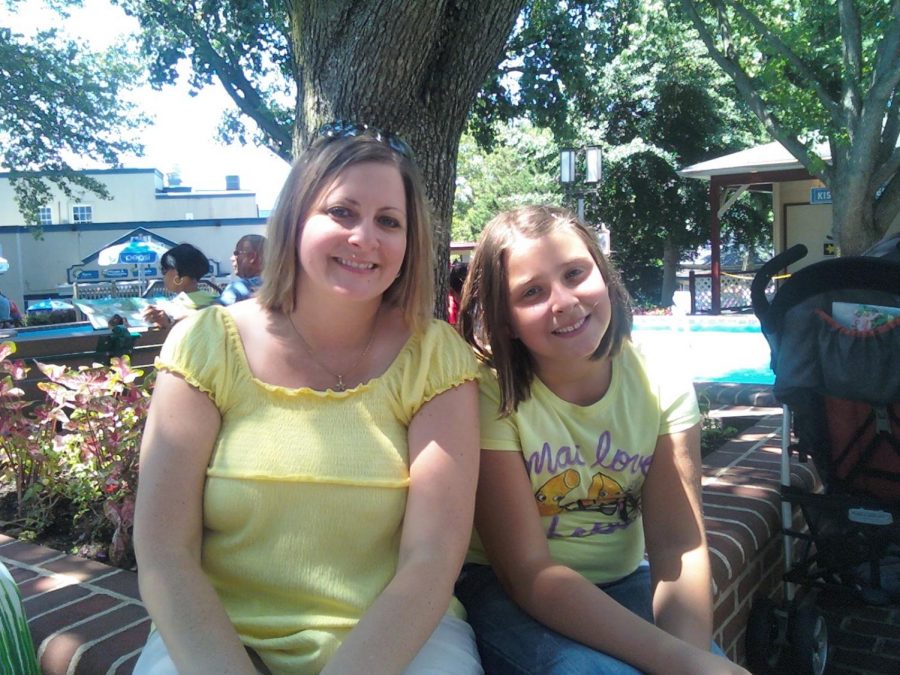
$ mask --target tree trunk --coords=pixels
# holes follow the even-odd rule
[[[879,235],[876,225],[874,215],[874,205],[871,199],[861,198],[859,193],[853,191],[852,187],[846,185],[844,181],[836,180],[831,184],[833,229],[836,234],[841,256],[854,255],[859,255],[881,238],[883,232]]]
[[[449,264],[449,249],[458,146],[471,104],[492,69],[499,64],[508,37],[525,0],[449,0],[429,2],[402,0],[348,0],[342,3],[301,0],[290,5],[290,32],[298,87],[297,114],[293,140],[295,156],[306,147],[320,124],[341,118],[366,123],[399,134],[413,147],[434,211],[437,298],[444,298]],[[446,303],[437,302],[436,313],[442,317]]]
[[[870,156],[861,157],[859,152],[847,152],[837,148],[832,143],[833,151],[832,165],[833,170],[830,188],[832,195],[832,223],[841,255],[859,255],[877,241],[885,233],[878,231],[875,219],[875,199],[872,179],[875,169],[875,160]]]
[[[676,275],[680,257],[680,249],[674,242],[671,237],[667,237],[664,243],[663,260],[663,270],[662,287],[660,301],[660,305],[665,307],[673,304],[673,298],[677,283],[677,279]]]

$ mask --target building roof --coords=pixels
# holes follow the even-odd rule
[[[725,176],[761,172],[798,170],[804,167],[778,141],[765,144],[753,147],[720,157],[683,168],[677,172],[682,177],[702,179],[708,179],[714,176]],[[830,151],[827,144],[822,144],[815,149],[825,162],[831,162]]]

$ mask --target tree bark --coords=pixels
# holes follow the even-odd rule
[[[298,92],[293,142],[295,156],[306,147],[321,124],[341,118],[361,122],[400,134],[412,147],[425,179],[434,214],[437,298],[445,296],[458,145],[472,101],[489,74],[502,58],[504,46],[525,0],[450,0],[423,2],[404,0],[348,0],[341,3],[298,0],[289,5],[290,34]],[[444,303],[437,302],[436,313],[443,316]]]
[[[663,274],[660,301],[660,305],[665,307],[673,304],[673,297],[676,289],[677,279],[676,275],[680,257],[681,250],[669,236],[664,240],[663,261]]]

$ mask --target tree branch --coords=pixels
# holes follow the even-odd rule
[[[839,105],[831,96],[817,76],[788,46],[778,35],[767,26],[752,12],[735,0],[722,0],[730,6],[743,18],[750,23],[757,32],[784,58],[792,65],[797,72],[813,89],[834,123],[839,127],[844,125],[845,121],[841,118]]]
[[[754,86],[749,76],[735,60],[727,57],[716,46],[713,36],[700,16],[693,0],[681,0],[682,5],[697,30],[710,55],[716,62],[732,79],[753,112],[762,123],[768,133],[785,147],[811,174],[817,176],[828,185],[832,183],[833,169],[799,140],[796,135],[787,131],[769,111],[765,102]]]
[[[256,122],[270,142],[268,145],[273,152],[286,161],[292,161],[292,142],[290,131],[282,127],[273,116],[254,87],[246,78],[241,68],[233,65],[219,54],[211,44],[202,28],[194,33],[198,48],[202,51],[225,90],[241,111]]]
[[[873,174],[872,181],[877,188],[882,185],[900,171],[900,148],[894,148],[894,150],[887,160],[878,167],[877,171]]]
[[[851,135],[855,134],[862,106],[862,95],[860,89],[862,76],[861,35],[859,17],[853,0],[838,0],[837,4],[841,30],[843,67],[842,84],[842,101],[844,108],[848,113],[847,120]]]
[[[900,211],[900,172],[897,172],[886,186],[884,191],[875,203],[875,222],[881,232],[885,232],[895,219]]]
[[[872,78],[872,85],[865,105],[869,105],[869,100],[886,102],[900,83],[900,69],[897,64],[900,53],[900,0],[895,0],[891,12],[891,23],[884,32],[877,49]]]
[[[894,152],[900,132],[900,90],[895,90],[894,94],[891,101],[888,106],[881,135],[881,143],[879,151],[879,161],[885,161]]]

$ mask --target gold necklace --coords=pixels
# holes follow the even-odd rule
[[[326,366],[316,355],[295,324],[291,313],[286,313],[289,322],[300,341],[304,349],[307,353],[320,368],[337,380],[333,390],[342,392],[346,390],[342,374],[336,373]],[[374,341],[380,309],[380,306],[374,319],[372,330],[365,348],[357,359],[345,372],[349,375],[358,367],[369,351]]]

